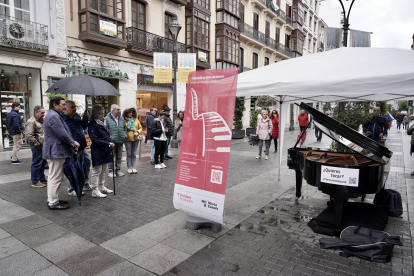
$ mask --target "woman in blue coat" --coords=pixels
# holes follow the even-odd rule
[[[105,113],[104,108],[100,106],[94,106],[92,110],[91,119],[88,129],[89,135],[92,142],[91,148],[92,166],[91,182],[90,185],[92,188],[92,197],[105,197],[109,194],[114,192],[113,191],[105,187],[105,176],[107,169],[108,163],[112,162],[112,148],[116,145],[110,141],[110,134],[106,125],[105,118],[104,119]]]

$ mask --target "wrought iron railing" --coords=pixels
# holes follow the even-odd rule
[[[132,27],[127,27],[127,45],[129,46],[141,48],[149,51],[156,52],[173,52],[173,44],[174,44],[173,40],[169,39]],[[177,42],[176,46],[179,53],[186,53],[186,45],[182,43]]]
[[[278,45],[278,51],[287,56],[291,58],[295,57],[294,56],[293,51],[288,47],[287,47],[284,45],[280,43]]]
[[[38,23],[28,21],[0,14],[0,45],[10,47],[17,48],[46,53],[48,53],[49,48],[48,45],[48,26]]]
[[[279,8],[279,10],[277,10],[276,14],[277,14],[279,18],[280,18],[284,21],[286,21],[286,13],[282,10]]]
[[[265,34],[255,29],[251,26],[243,22],[240,22],[239,25],[239,31],[243,34],[249,37],[254,39],[259,42],[263,44],[265,44]]]
[[[243,67],[239,67],[239,73],[246,72],[252,70],[251,68]]]
[[[293,29],[293,22],[291,17],[287,16],[286,17],[286,23],[292,27]]]
[[[173,92],[173,84],[168,84],[154,83],[154,76],[150,75],[137,74],[137,90],[151,91],[164,92]]]

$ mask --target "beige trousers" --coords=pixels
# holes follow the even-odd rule
[[[59,159],[47,160],[49,167],[49,173],[47,187],[47,194],[48,198],[49,206],[53,206],[58,204],[59,202],[59,189],[61,184],[63,180],[64,173],[63,172],[63,164],[65,160],[65,158],[57,158]]]
[[[100,165],[92,167],[91,178],[90,183],[90,187],[91,185],[92,189],[97,189],[102,190],[104,186],[105,182],[105,175],[107,170],[108,164],[102,164],[104,165]]]
[[[12,161],[17,161],[17,155],[19,151],[21,148],[23,140],[22,141],[23,135],[24,134],[15,134],[17,135],[12,135],[13,141],[13,142]]]

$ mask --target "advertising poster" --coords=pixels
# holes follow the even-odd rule
[[[371,43],[370,34],[372,33],[368,32],[355,30],[350,30],[349,41],[348,46],[351,47],[371,47]]]
[[[113,23],[101,20],[100,21],[100,34],[106,35],[112,37],[117,37],[117,28],[116,24],[113,24]]]
[[[170,53],[155,53],[154,51],[153,55],[154,69],[154,83],[172,83],[172,54]]]
[[[225,195],[231,142],[231,137],[237,85],[238,69],[234,68],[191,72],[189,76],[182,135],[175,184],[173,202],[176,209],[182,210],[191,215],[207,219],[225,225],[224,212]]]
[[[325,51],[329,51],[330,50],[339,48],[343,46],[342,41],[342,30],[341,28],[337,28],[325,27],[324,33],[325,39]]]
[[[190,73],[196,71],[196,54],[194,53],[180,53],[179,52],[178,57],[177,82],[180,83],[188,83],[188,77]]]

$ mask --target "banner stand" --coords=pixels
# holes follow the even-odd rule
[[[207,226],[211,226],[212,230],[217,233],[218,232],[220,231],[222,227],[219,223],[208,220],[204,218],[197,217],[189,215],[188,214],[185,220],[186,220],[186,225],[189,229],[196,230],[202,227]]]

